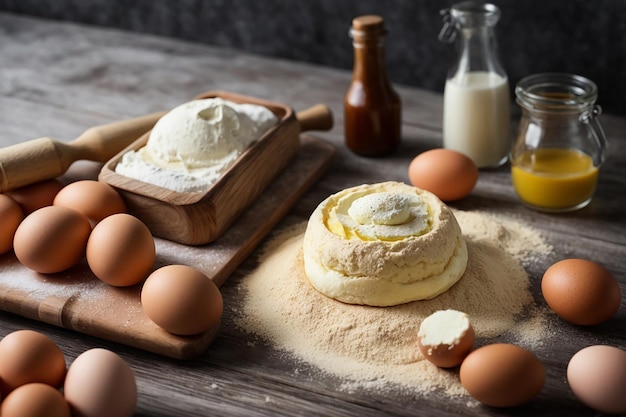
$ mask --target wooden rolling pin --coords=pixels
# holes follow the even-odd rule
[[[89,128],[75,140],[65,143],[46,137],[35,139],[0,149],[0,192],[4,192],[40,181],[57,177],[65,173],[71,164],[78,160],[89,160],[99,162],[105,162],[153,127],[157,120],[167,112],[161,112]]]

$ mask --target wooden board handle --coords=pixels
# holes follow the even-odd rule
[[[161,112],[148,115],[94,127],[88,129],[76,139],[68,143],[64,143],[47,137],[35,139],[0,149],[0,193],[40,181],[57,177],[63,174],[73,162],[81,159],[105,162],[127,146],[144,133],[152,128],[156,122],[166,112]]]
[[[300,126],[300,131],[303,132],[313,130],[330,130],[333,126],[333,116],[331,111],[325,104],[317,104],[307,109],[297,112],[296,117],[298,119]]]

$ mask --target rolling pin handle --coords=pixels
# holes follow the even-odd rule
[[[84,159],[100,162],[105,162],[153,127],[154,125],[166,112],[158,112],[151,114],[130,119],[93,127],[88,129],[74,141],[68,143],[57,141],[47,137],[35,139],[0,149],[0,193],[41,181],[57,177],[65,173],[71,164],[77,160]]]
[[[0,191],[4,192],[30,184],[41,180],[54,178],[62,174],[65,170],[64,162],[59,156],[58,143],[49,137],[45,137],[9,146],[0,150],[0,172],[2,176],[0,183]]]
[[[317,104],[307,109],[297,112],[296,117],[299,122],[301,132],[313,130],[330,130],[333,126],[333,115],[329,107],[323,104]]]
[[[88,129],[76,139],[70,142],[67,151],[74,160],[85,159],[104,163],[152,128],[156,123],[166,112],[157,112],[151,114],[92,127]]]

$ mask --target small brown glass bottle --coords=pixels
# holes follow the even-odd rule
[[[375,15],[368,15],[355,18],[352,22],[352,27],[350,33],[353,40],[354,52],[354,65],[352,81],[344,99],[345,141],[348,148],[355,153],[364,156],[383,156],[391,153],[400,145],[401,133],[401,102],[399,96],[394,90],[387,76],[385,60],[385,49],[386,31],[383,18]]]

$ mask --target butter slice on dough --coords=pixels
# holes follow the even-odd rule
[[[377,184],[367,184],[343,190],[330,196],[319,205],[310,217],[304,237],[303,250],[305,272],[312,286],[325,295],[346,303],[376,306],[391,306],[414,301],[433,298],[449,289],[463,276],[467,263],[467,248],[459,226],[451,210],[432,193],[398,182],[386,182]],[[388,225],[368,224],[362,225],[350,218],[348,211],[352,202],[361,197],[376,193],[391,193],[406,196],[411,203],[412,216],[406,223]]]

